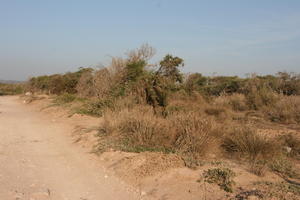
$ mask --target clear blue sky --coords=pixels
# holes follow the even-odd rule
[[[35,75],[58,73],[75,70],[81,66],[94,66],[100,63],[108,64],[111,56],[122,56],[124,52],[137,47],[144,43],[148,43],[157,49],[157,54],[153,61],[153,63],[169,52],[186,60],[185,72],[200,72],[204,74],[211,74],[215,72],[221,75],[241,75],[254,72],[262,74],[274,73],[281,70],[300,72],[300,0],[153,0],[42,0],[0,0],[0,79],[6,79],[23,80]]]

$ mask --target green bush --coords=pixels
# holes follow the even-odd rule
[[[209,169],[205,171],[204,170],[203,177],[204,175],[204,180],[209,183],[214,183],[218,185],[219,187],[227,192],[233,192],[233,186],[235,183],[233,179],[236,175],[235,174],[231,169],[227,168],[216,168],[212,169]]]

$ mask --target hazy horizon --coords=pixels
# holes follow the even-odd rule
[[[245,75],[246,73],[273,74],[279,71],[300,72],[300,1],[294,0],[247,0],[243,1],[237,0],[220,1],[214,0],[206,1],[190,0],[186,1],[174,0],[134,0],[124,1],[118,0],[86,1],[72,0],[56,1],[45,1],[29,0],[25,1],[11,0],[0,0],[0,80],[25,80],[32,76],[74,71],[81,67],[86,67],[109,64],[111,56],[122,56],[129,50],[137,48],[142,44],[147,43],[156,49],[157,53],[152,62],[156,62],[168,53],[181,57],[185,60],[184,72],[198,72],[208,75],[215,73],[222,75]]]

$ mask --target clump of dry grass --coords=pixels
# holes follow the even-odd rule
[[[298,96],[292,96],[278,95],[278,101],[271,105],[263,108],[263,111],[271,121],[277,122],[294,123],[300,123],[300,97]]]
[[[171,125],[173,128],[174,135],[173,140],[173,146],[180,152],[184,154],[197,156],[198,155],[203,155],[207,152],[207,148],[213,141],[217,133],[216,125],[211,118],[206,118],[198,114],[192,113],[187,114],[183,114],[171,117]]]
[[[222,146],[226,152],[236,155],[240,157],[246,158],[252,161],[260,160],[261,159],[266,160],[271,159],[279,153],[279,149],[277,143],[274,139],[269,138],[263,135],[259,134],[252,128],[245,126],[247,127],[238,127],[233,129],[230,133],[225,136]]]
[[[279,175],[287,176],[291,178],[295,178],[299,177],[299,175],[295,169],[293,162],[292,162],[288,159],[283,156],[280,156],[272,161],[269,165],[270,169],[275,172],[281,174]]]
[[[219,96],[216,99],[215,97],[213,104],[217,106],[221,106],[229,108],[233,110],[234,111],[244,111],[248,109],[248,107],[246,103],[246,100],[245,95],[241,94],[239,94],[225,95],[227,94]]]
[[[152,112],[152,110],[143,110],[143,108],[136,109],[129,111],[123,111],[120,113],[122,117],[119,122],[118,127],[119,132],[123,137],[123,142],[125,142],[127,147],[137,148],[141,148],[150,149],[150,148],[157,149],[171,149],[170,139],[171,135],[169,135],[169,127],[165,120],[155,116]]]
[[[258,176],[264,176],[268,168],[268,164],[266,160],[258,160],[256,161],[252,161],[250,164],[250,172]]]
[[[197,159],[206,154],[209,146],[212,146],[216,138],[218,127],[211,118],[206,118],[196,113],[183,113],[175,115],[171,115],[166,117],[155,115],[151,107],[149,106],[136,106],[133,108],[129,108],[116,112],[107,112],[104,116],[105,121],[99,129],[101,133],[110,134],[114,134],[116,146],[126,151],[132,151],[136,152],[147,151],[173,152],[189,158]],[[114,122],[110,123],[110,118]]]
[[[287,155],[293,158],[300,159],[300,138],[295,136],[294,134],[286,134],[281,136],[280,136],[279,140],[283,141],[282,142],[282,146],[285,148]]]

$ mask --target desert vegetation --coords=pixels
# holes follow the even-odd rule
[[[21,94],[23,93],[24,85],[20,83],[16,84],[2,83],[0,83],[0,96],[5,95],[12,95]]]
[[[43,93],[53,95],[55,105],[61,105],[72,104],[70,112],[104,118],[98,129],[99,144],[96,149],[99,153],[111,148],[126,151],[134,152],[153,151],[179,154],[184,160],[186,165],[190,167],[198,167],[202,159],[219,159],[223,158],[235,160],[246,164],[251,172],[260,176],[264,175],[266,170],[272,171],[286,177],[298,177],[294,164],[300,157],[300,139],[296,136],[288,133],[281,135],[262,133],[260,129],[266,127],[290,126],[299,127],[300,123],[300,75],[295,73],[279,72],[274,75],[261,76],[253,74],[246,77],[228,76],[205,76],[199,73],[184,74],[180,71],[184,64],[184,60],[178,56],[166,55],[158,64],[151,64],[150,60],[155,53],[154,49],[146,44],[137,49],[129,52],[125,58],[114,57],[109,66],[100,69],[86,68],[81,68],[76,72],[31,78],[26,85],[26,90],[34,94]],[[204,174],[208,179],[213,180],[210,176],[221,175],[221,180],[217,180],[218,184],[227,191],[232,191],[232,179],[228,180],[225,176],[234,176],[229,169],[224,170],[209,170]]]

